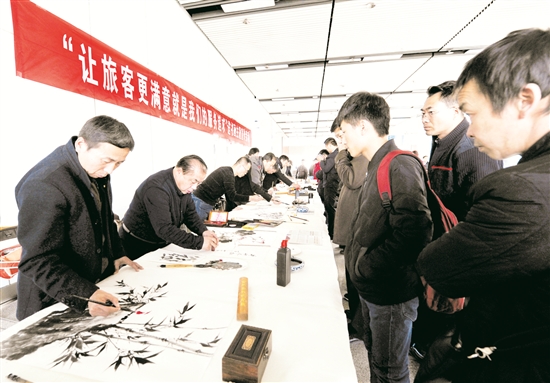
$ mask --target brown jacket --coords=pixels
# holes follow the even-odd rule
[[[347,150],[340,150],[335,159],[335,166],[342,185],[339,196],[335,219],[333,242],[344,246],[348,244],[351,239],[351,218],[358,203],[359,194],[366,175],[369,161],[361,155],[351,159]]]

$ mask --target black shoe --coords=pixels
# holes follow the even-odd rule
[[[410,348],[409,353],[419,362],[423,360],[426,354],[426,351],[423,350],[415,344],[413,343]]]
[[[349,298],[348,293],[345,293],[343,296],[343,298],[344,300],[349,302]]]

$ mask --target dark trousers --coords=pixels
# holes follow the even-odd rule
[[[333,236],[335,215],[336,210],[334,206],[335,202],[336,192],[325,188],[324,199],[323,201],[325,209],[326,216],[329,235],[332,241]]]
[[[158,249],[159,248],[166,246],[166,244],[154,244],[145,242],[138,239],[133,236],[124,230],[121,226],[119,230],[119,235],[121,239],[122,244],[126,254],[130,259],[134,260],[145,254]]]

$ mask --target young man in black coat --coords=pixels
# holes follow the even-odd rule
[[[15,191],[19,211],[18,222],[18,238],[23,250],[19,266],[17,312],[17,318],[21,320],[59,301],[78,310],[88,309],[91,316],[106,316],[120,309],[117,298],[113,295],[98,288],[94,283],[118,271],[121,265],[126,264],[138,271],[142,267],[126,257],[120,243],[111,206],[112,202],[110,175],[125,159],[134,146],[133,138],[125,125],[108,116],[97,116],[87,121],[77,137],[72,137],[67,144],[58,148],[32,168],[19,182]],[[78,296],[102,302],[111,302],[116,306],[108,307],[73,297]]]
[[[410,156],[398,156],[390,163],[390,178],[393,197],[391,210],[384,208],[378,190],[377,171],[383,158],[392,151],[398,150],[394,140],[388,140],[390,115],[388,104],[381,96],[365,92],[360,92],[351,96],[341,107],[338,117],[342,140],[353,158],[361,154],[369,161],[368,170],[351,223],[352,236],[344,252],[347,270],[354,285],[359,293],[364,323],[365,335],[364,339],[367,350],[372,381],[409,382],[408,356],[413,322],[416,318],[421,284],[415,265],[418,254],[431,239],[433,230],[426,192],[426,182],[422,165]]]
[[[503,159],[519,153],[522,157],[517,165],[490,174],[473,185],[470,196],[470,208],[464,220],[449,232],[427,246],[418,257],[418,270],[436,291],[448,297],[469,297],[468,305],[460,314],[456,330],[461,340],[461,353],[451,353],[459,364],[443,376],[454,383],[497,382],[550,382],[550,199],[550,30],[530,29],[513,32],[484,50],[468,62],[456,83],[459,107],[472,118],[467,134],[473,138],[476,147],[493,159]]]

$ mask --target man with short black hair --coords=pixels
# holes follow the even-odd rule
[[[335,206],[340,180],[335,165],[335,159],[338,154],[338,145],[335,139],[330,137],[324,141],[325,147],[329,154],[324,160],[320,161],[320,166],[323,172],[323,191],[324,195],[323,202],[325,208],[328,231],[331,240],[333,239],[335,214],[336,212]]]
[[[390,115],[389,106],[382,97],[368,92],[360,92],[351,96],[341,107],[338,117],[343,142],[352,157],[362,155],[369,161],[368,172],[361,190],[360,198],[351,223],[352,231],[351,239],[345,250],[346,265],[352,281],[359,293],[362,309],[365,333],[364,341],[368,353],[371,381],[383,382],[409,382],[408,354],[411,338],[412,322],[416,319],[421,283],[415,268],[415,261],[422,248],[431,240],[433,229],[430,210],[427,203],[426,182],[422,165],[415,159],[409,156],[396,156],[389,165],[391,188],[393,196],[391,209],[384,208],[378,191],[377,172],[383,158],[389,153],[398,149],[393,140],[388,140]]]
[[[438,85],[429,87],[427,91],[428,96],[422,109],[422,122],[427,135],[432,136],[433,141],[428,168],[428,172],[431,185],[446,207],[452,211],[459,221],[463,220],[468,210],[468,196],[471,186],[480,179],[497,170],[502,169],[502,161],[493,159],[482,153],[474,147],[473,140],[465,134],[470,124],[460,109],[453,93],[456,81],[447,81]]]
[[[78,137],[72,137],[66,145],[59,147],[33,167],[19,182],[15,190],[16,198],[19,209],[18,224],[18,239],[23,248],[22,257],[19,265],[17,311],[17,318],[21,320],[59,301],[81,312],[88,308],[91,316],[106,316],[120,310],[117,297],[95,286],[98,281],[117,272],[122,265],[127,264],[137,271],[142,267],[126,257],[119,240],[112,210],[112,198],[110,174],[122,164],[134,146],[134,140],[126,125],[109,116],[96,116],[87,121],[81,129]],[[111,302],[113,306],[99,305],[92,301]],[[87,301],[76,296],[91,299]]]
[[[217,247],[218,241],[215,233],[208,230],[197,214],[191,194],[205,178],[207,169],[205,162],[199,156],[193,155],[181,157],[176,166],[156,173],[147,178],[138,188],[128,210],[123,219],[123,223],[119,230],[119,234],[126,252],[130,258],[135,259],[142,255],[172,243],[180,247],[198,250],[213,250]],[[181,230],[183,223],[194,234]]]
[[[238,194],[235,188],[235,176],[244,177],[250,169],[251,165],[250,159],[245,156],[238,159],[234,165],[221,167],[217,169],[209,175],[205,179],[192,194],[192,198],[195,204],[196,211],[201,220],[206,220],[210,211],[212,211],[214,207],[221,197],[225,195],[226,201],[231,201],[234,203],[254,201],[259,201],[263,198],[258,195],[246,195]]]
[[[470,194],[471,206],[465,218],[449,232],[428,245],[418,257],[418,271],[437,292],[450,297],[469,297],[468,305],[460,315],[456,331],[460,336],[460,353],[451,352],[445,356],[447,365],[455,354],[458,365],[443,376],[454,383],[499,382],[550,382],[550,213],[550,30],[529,29],[513,32],[503,39],[489,46],[469,61],[457,80],[456,87],[460,109],[472,119],[467,133],[480,151],[497,161],[520,153],[522,157],[517,165],[490,174],[473,185]]]

